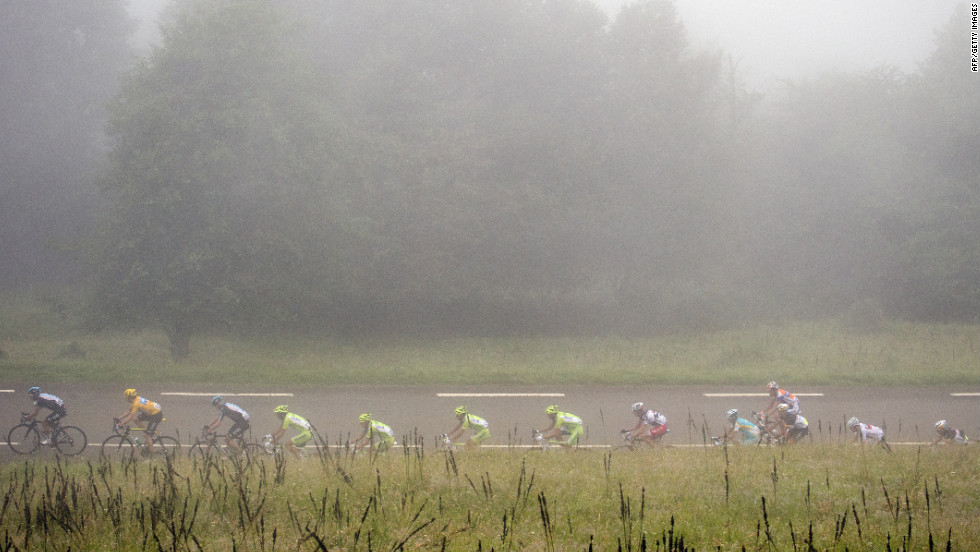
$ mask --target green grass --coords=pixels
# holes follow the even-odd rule
[[[802,384],[868,385],[976,385],[979,325],[914,323],[894,321],[878,324],[873,330],[856,329],[839,320],[793,321],[704,334],[681,334],[641,338],[603,337],[551,338],[366,339],[304,338],[278,335],[255,340],[201,335],[191,341],[192,357],[179,365],[171,362],[168,339],[158,331],[89,334],[75,329],[70,319],[35,305],[24,303],[0,306],[0,380],[19,380],[28,372],[35,381],[108,382],[124,375],[147,382],[172,381],[275,385],[284,382],[304,381],[314,385],[383,383],[392,384],[461,383],[473,384],[514,383],[629,384],[655,376],[660,384],[732,383],[757,385],[758,381],[791,379]]]
[[[980,512],[980,447],[898,448],[890,454],[879,448],[825,444],[780,448],[673,448],[640,452],[584,450],[568,453],[493,449],[451,456],[426,449],[417,442],[379,457],[348,457],[340,448],[326,455],[298,460],[268,457],[256,463],[239,464],[228,461],[78,461],[67,463],[28,461],[0,466],[0,546],[24,549],[106,549],[379,550],[587,550],[591,544],[600,550],[681,550],[682,546],[702,550],[810,550],[826,550],[943,549],[964,550],[980,548],[980,531],[975,524]]]

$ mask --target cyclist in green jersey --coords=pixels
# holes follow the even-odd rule
[[[535,439],[538,443],[548,440],[560,441],[560,445],[567,451],[578,445],[579,439],[584,431],[582,419],[572,414],[559,411],[557,405],[551,405],[546,408],[545,413],[552,421],[552,425],[540,431],[535,430]]]
[[[378,451],[384,451],[395,444],[393,431],[389,426],[373,419],[373,416],[369,413],[364,413],[359,416],[359,421],[362,425],[363,431],[361,435],[355,442],[355,450],[360,450],[373,444],[374,448]]]
[[[469,413],[465,406],[460,406],[455,409],[455,416],[459,422],[446,436],[447,442],[452,443],[464,433],[467,429],[471,429],[474,433],[466,442],[465,446],[466,450],[480,447],[483,441],[487,440],[490,436],[489,427],[487,421],[482,418]]]
[[[309,442],[312,437],[311,424],[304,418],[294,413],[289,412],[287,405],[280,405],[274,408],[274,412],[282,422],[281,426],[272,436],[273,442],[276,443],[283,437],[287,429],[291,427],[299,432],[285,443],[285,447],[297,458],[301,457],[300,449],[304,447]]]

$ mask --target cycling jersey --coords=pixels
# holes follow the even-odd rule
[[[311,425],[306,419],[293,413],[286,413],[283,419],[282,429],[287,429],[291,427],[300,432],[290,439],[293,445],[299,447],[303,446],[312,438]]]
[[[881,441],[884,437],[884,429],[868,424],[860,423],[858,425],[858,434],[862,442],[872,442],[872,443]]]
[[[488,422],[483,418],[470,414],[465,414],[463,417],[460,428],[464,430],[467,429],[472,429],[475,434],[471,437],[471,441],[476,442],[480,442],[488,439],[490,435]]]
[[[232,403],[222,403],[219,409],[219,421],[226,417],[227,417],[237,424],[249,421],[249,414],[239,406]]]
[[[35,406],[48,409],[63,416],[66,414],[66,410],[63,401],[57,396],[47,393],[40,393],[34,401]]]
[[[961,430],[953,428],[945,428],[938,431],[939,435],[944,439],[950,440],[956,444],[967,444],[969,440]]]
[[[778,389],[775,397],[778,402],[789,405],[788,413],[797,414],[800,410],[799,399],[794,394],[782,389]]]
[[[648,425],[656,426],[665,425],[667,421],[666,417],[662,414],[658,412],[651,410],[646,410],[641,417],[642,422]]]
[[[376,448],[381,449],[391,447],[394,443],[394,437],[393,430],[387,425],[372,419],[369,423],[366,435],[369,439],[374,438],[378,438],[379,440],[375,445]]]
[[[137,413],[143,416],[153,416],[161,413],[162,409],[159,404],[142,397],[137,396],[132,402],[130,411],[133,413]]]
[[[741,436],[742,443],[753,444],[759,440],[761,433],[760,429],[754,424],[744,418],[738,417],[733,423],[733,429],[737,429]]]
[[[568,436],[567,444],[573,446],[577,444],[580,437],[584,431],[583,426],[583,421],[578,417],[572,414],[563,412],[558,412],[555,416],[555,424],[554,428],[560,429],[563,435]]]

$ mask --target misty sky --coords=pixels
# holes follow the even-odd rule
[[[766,89],[784,79],[795,79],[831,70],[862,71],[884,64],[895,66],[906,72],[915,71],[919,62],[932,51],[934,31],[946,23],[963,0],[674,0],[695,47],[720,49],[731,54],[749,88]],[[131,0],[132,13],[143,22],[141,37],[153,37],[155,25],[152,20],[159,9],[168,0]],[[614,18],[619,8],[632,0],[592,0]]]

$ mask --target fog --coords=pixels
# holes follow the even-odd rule
[[[38,290],[94,328],[163,326],[179,350],[194,332],[265,329],[318,333],[615,334],[714,330],[763,321],[834,316],[866,328],[892,318],[974,321],[980,309],[980,164],[976,155],[978,81],[970,63],[969,8],[952,2],[612,2],[370,2],[306,0],[280,4],[182,1],[180,11],[161,0],[120,0],[47,13],[37,4],[3,3],[0,171],[0,291]]]

